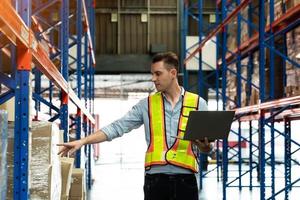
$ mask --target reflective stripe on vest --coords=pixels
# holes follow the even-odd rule
[[[197,172],[198,171],[198,167],[195,156],[192,150],[192,145],[190,141],[181,140],[177,139],[169,150],[167,147],[166,139],[164,108],[163,98],[160,92],[155,94],[148,97],[148,105],[150,132],[150,144],[147,151],[145,161],[145,166],[147,170],[151,165],[164,165],[168,163]],[[188,117],[190,111],[198,109],[198,104],[199,96],[195,94],[189,92],[185,92],[183,103],[178,124],[178,136],[183,137],[187,122]]]
[[[149,96],[148,101],[149,126],[150,130],[150,143],[148,149],[146,153],[145,162],[145,166],[146,168],[151,166],[152,165],[163,165],[167,164],[166,160],[165,159],[165,155],[167,151],[166,136],[165,131],[161,131],[166,129],[165,128],[165,124],[164,109],[163,97],[160,93],[156,93],[156,94]]]

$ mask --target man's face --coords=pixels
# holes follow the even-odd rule
[[[172,84],[176,78],[176,70],[174,69],[169,69],[164,66],[164,62],[162,61],[151,64],[151,68],[152,80],[158,92],[163,92],[167,90]]]

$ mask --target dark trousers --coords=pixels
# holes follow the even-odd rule
[[[145,177],[144,190],[145,200],[198,200],[198,190],[196,178],[194,174],[177,174],[173,175],[161,174],[146,174]]]

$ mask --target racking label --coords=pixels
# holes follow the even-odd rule
[[[29,43],[29,33],[27,29],[23,26],[21,26],[21,35],[20,33],[21,37],[25,40],[25,43],[26,41],[28,45]]]

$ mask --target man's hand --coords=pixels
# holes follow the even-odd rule
[[[59,152],[58,154],[62,156],[67,156],[68,154],[72,155],[84,145],[89,144],[93,144],[103,142],[107,140],[107,137],[105,133],[100,130],[99,130],[94,133],[82,139],[67,143],[59,144],[56,146],[60,146],[62,147]]]
[[[200,152],[205,153],[209,153],[212,149],[210,144],[207,138],[205,137],[204,141],[196,140],[193,141],[193,145],[194,144],[199,148]]]
[[[68,152],[71,156],[72,155],[83,146],[83,142],[81,140],[78,140],[74,141],[66,143],[61,144],[57,144],[57,146],[61,146],[62,147],[59,152],[58,155],[65,156],[69,155],[68,154]]]

